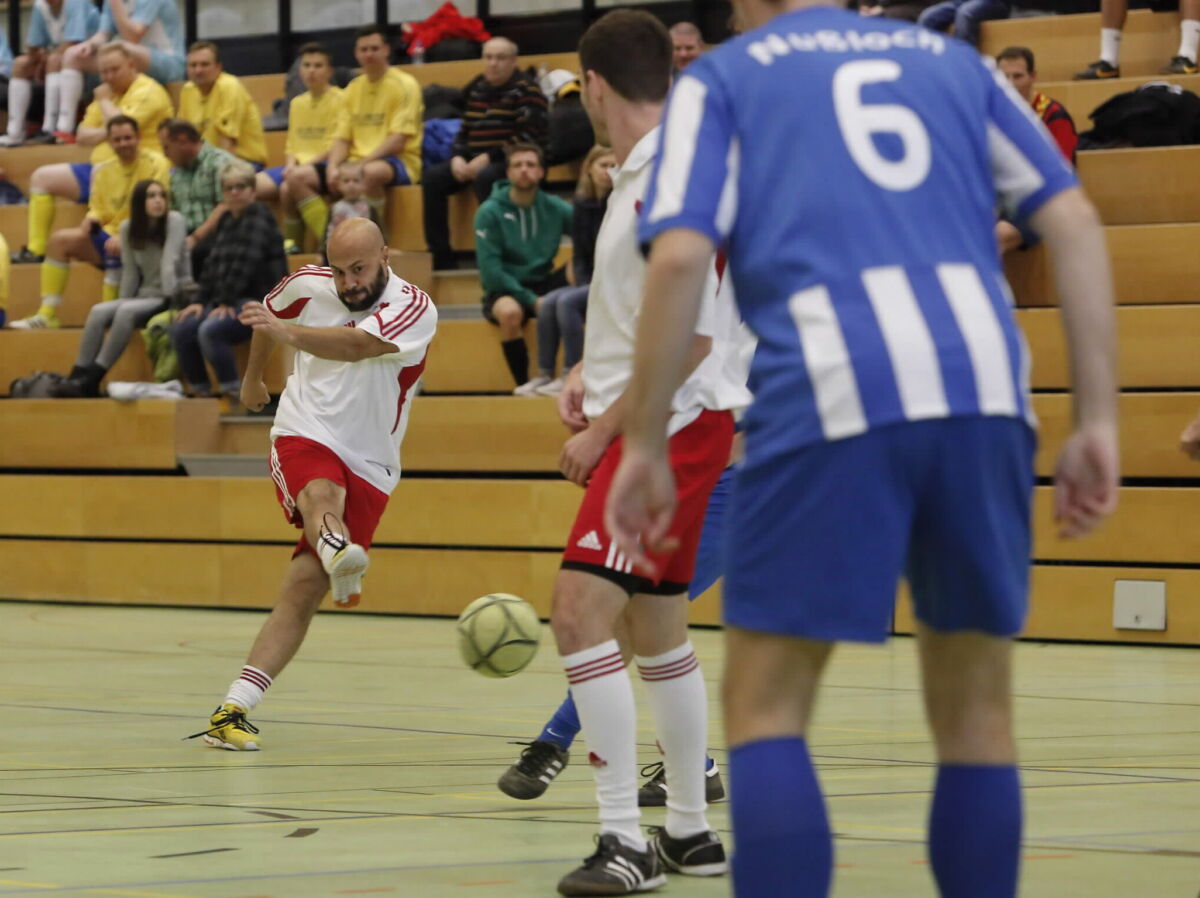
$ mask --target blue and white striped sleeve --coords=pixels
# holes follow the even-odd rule
[[[694,62],[695,75],[691,71],[677,80],[667,104],[660,144],[639,226],[639,240],[645,247],[667,229],[686,228],[705,234],[719,247],[731,231],[736,209],[737,142],[732,107],[713,67]]]
[[[997,193],[1009,217],[1016,222],[1023,222],[1053,196],[1078,184],[1078,180],[1043,124],[1029,105],[994,67],[988,58],[982,61],[988,70],[988,102],[987,137],[993,177]]]

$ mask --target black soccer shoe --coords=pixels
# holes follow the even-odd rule
[[[1089,64],[1085,70],[1078,72],[1073,75],[1073,80],[1100,80],[1111,79],[1120,77],[1120,71],[1119,66],[1114,66],[1103,60],[1098,60]]]
[[[639,807],[661,807],[666,805],[667,789],[665,767],[662,762],[656,762],[642,768],[642,775],[651,778],[639,789],[638,798]],[[715,763],[705,773],[705,800],[710,804],[723,800],[726,794],[718,768]]]
[[[1172,58],[1169,64],[1161,69],[1159,74],[1174,74],[1178,75],[1195,74],[1200,72],[1200,68],[1195,61],[1185,56],[1179,55]]]
[[[657,854],[651,845],[643,853],[625,846],[615,834],[599,834],[597,838],[597,850],[577,869],[561,879],[557,891],[564,896],[596,896],[627,895],[654,890],[665,884],[667,878]]]
[[[651,828],[650,845],[667,871],[694,876],[720,876],[729,870],[725,851],[717,834],[711,831],[700,833],[690,837],[679,839],[672,838],[664,828]]]
[[[556,777],[568,765],[569,753],[549,741],[534,741],[529,743],[513,743],[527,746],[522,752],[520,758],[498,780],[498,788],[508,796],[521,800],[530,800],[541,796]]]

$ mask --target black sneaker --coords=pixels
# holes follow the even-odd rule
[[[43,262],[46,256],[34,253],[29,250],[27,246],[22,246],[20,251],[11,255],[11,262],[14,264],[39,264]]]
[[[641,774],[651,778],[639,789],[638,802],[640,807],[661,807],[666,805],[667,789],[665,767],[661,761],[643,767]],[[710,769],[706,770],[705,794],[706,802],[710,804],[723,800],[726,793],[715,761]]]
[[[597,851],[584,861],[582,866],[561,879],[557,890],[563,896],[596,896],[625,895],[654,890],[665,884],[667,879],[657,854],[651,845],[643,853],[625,846],[615,834],[602,834],[597,837]]]
[[[680,839],[672,838],[664,828],[655,827],[650,829],[651,836],[650,845],[667,871],[694,876],[716,876],[725,874],[729,869],[725,851],[717,833],[710,831]]]
[[[1160,74],[1176,74],[1180,75],[1189,74],[1195,74],[1200,72],[1200,68],[1195,61],[1185,56],[1179,55],[1172,58],[1171,62],[1160,70]]]
[[[40,130],[25,140],[26,144],[45,145],[50,145],[55,143],[56,139],[53,133],[44,130]]]
[[[1089,64],[1086,69],[1073,75],[1073,80],[1100,80],[1116,78],[1120,78],[1120,71],[1119,66],[1113,66],[1103,60],[1099,60]]]
[[[569,753],[549,741],[534,741],[530,743],[513,743],[527,746],[516,763],[501,776],[497,784],[500,791],[518,800],[530,800],[541,796],[553,780],[568,765]]]

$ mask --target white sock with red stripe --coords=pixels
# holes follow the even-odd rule
[[[637,802],[636,709],[631,681],[615,639],[588,649],[564,656],[562,660],[579,716],[596,784],[601,833],[616,834],[623,843],[636,850],[646,851],[646,842],[639,825],[640,813]]]
[[[234,704],[243,708],[248,712],[257,705],[273,681],[271,677],[260,669],[248,665],[242,668],[241,674],[231,685],[223,704]]]
[[[653,712],[659,744],[664,754],[667,790],[666,831],[674,838],[684,838],[710,830],[706,819],[705,776],[707,732],[707,694],[700,667],[690,641],[654,657],[634,656]]]

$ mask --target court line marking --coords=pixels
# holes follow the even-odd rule
[[[231,847],[219,848],[167,854],[153,856],[149,856],[153,859],[162,859],[194,856],[236,851],[241,849]]]

